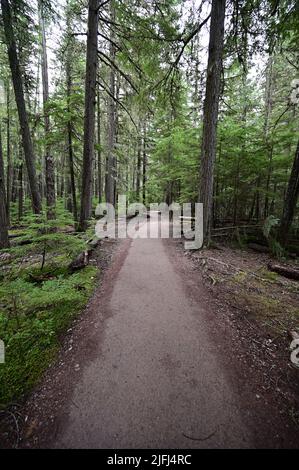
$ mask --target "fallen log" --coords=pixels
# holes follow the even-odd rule
[[[102,242],[102,240],[96,237],[93,238],[87,241],[88,248],[84,251],[82,252],[69,264],[68,268],[71,273],[73,273],[77,271],[86,267],[89,263],[90,258],[92,253]]]
[[[257,243],[248,243],[248,248],[256,252],[263,253],[269,253],[269,251],[270,251],[268,247]]]
[[[246,228],[261,228],[261,225],[257,224],[253,224],[255,225],[249,225],[231,226],[225,226],[213,228],[212,231],[213,232],[221,231],[236,230],[238,229],[239,230]]]
[[[275,272],[283,276],[293,280],[299,280],[299,269],[296,269],[289,266],[285,266],[272,263],[269,263],[268,266],[268,270]]]
[[[13,234],[9,234],[9,239],[15,239],[20,237],[24,237],[26,235],[25,231],[24,233]]]
[[[34,238],[30,239],[26,239],[20,240],[14,239],[12,242],[12,246],[22,246],[29,245],[33,243],[34,243]]]

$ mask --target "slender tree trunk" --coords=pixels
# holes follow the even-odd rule
[[[222,143],[220,139],[219,144],[219,148],[218,161],[216,174],[215,181],[215,198],[213,206],[213,218],[214,222],[216,222],[220,219],[219,208],[219,204],[218,199],[220,192],[219,172],[220,164],[221,164],[222,150]]]
[[[86,62],[85,97],[84,139],[83,162],[82,181],[81,204],[80,222],[79,226],[80,230],[86,230],[91,208],[92,182],[93,182],[92,171],[94,151],[95,117],[96,88],[97,70],[98,60],[97,43],[98,21],[100,0],[89,0],[88,19],[87,51]]]
[[[64,153],[62,153],[61,160],[61,166],[62,170],[61,175],[59,187],[60,197],[63,198],[65,197],[66,189],[65,190],[66,184],[65,171],[65,157]]]
[[[0,249],[9,247],[8,228],[7,212],[6,201],[5,178],[3,156],[2,149],[1,128],[0,130]]]
[[[258,176],[256,188],[256,197],[255,214],[255,218],[258,222],[260,218],[261,209],[260,211],[260,192],[261,178],[262,177]]]
[[[136,201],[140,203],[140,197],[141,179],[141,172],[142,156],[141,151],[142,151],[141,147],[142,143],[141,138],[141,127],[139,124],[138,128],[137,153],[137,159],[136,186]]]
[[[26,110],[22,78],[16,46],[12,22],[12,18],[10,6],[8,0],[1,0],[2,14],[6,44],[7,44],[8,54],[12,78],[14,89],[20,124],[23,145],[31,194],[33,210],[36,214],[39,214],[41,210],[41,200],[38,188],[37,180],[34,163],[34,156],[32,142],[29,127],[28,118]]]
[[[11,106],[10,99],[10,84],[8,79],[7,84],[6,92],[7,104],[7,131],[6,135],[7,139],[6,144],[7,142],[7,170],[6,179],[7,183],[6,188],[6,199],[7,215],[7,219],[8,227],[10,224],[10,205],[12,194],[12,187],[13,167],[11,159],[11,134],[10,129],[11,121],[10,104]]]
[[[207,72],[206,91],[203,118],[203,133],[201,153],[200,197],[200,200],[203,204],[204,227],[203,228],[205,241],[209,241],[212,219],[214,165],[216,153],[216,138],[221,76],[222,60],[224,37],[225,0],[212,0],[212,6],[210,30],[209,53]]]
[[[17,199],[17,168],[13,167],[12,176],[12,183],[11,198],[11,202],[15,203]]]
[[[269,125],[272,109],[273,79],[273,58],[271,55],[268,60],[267,68],[266,83],[266,90],[265,103],[266,107],[265,112],[265,120],[264,127],[265,145],[267,150],[268,158],[268,164],[266,184],[265,192],[264,213],[264,219],[269,215],[269,190],[271,179],[272,172],[273,148],[273,143],[269,139]]]
[[[110,95],[108,99],[108,154],[107,158],[106,181],[106,201],[109,203],[114,204],[115,190],[115,170],[114,165],[115,159],[114,155],[115,149],[115,117],[116,113],[115,106],[115,94],[116,90],[115,71],[111,65],[110,72]],[[115,62],[115,57],[116,53],[115,48],[113,41],[113,32],[111,27],[110,40],[111,38],[110,47],[110,59]],[[110,11],[111,21],[115,21],[115,12],[113,4],[111,2]]]
[[[274,213],[275,206],[276,192],[277,188],[277,184],[275,181],[273,188],[273,194],[270,206],[270,213]]]
[[[41,54],[43,95],[43,108],[44,114],[45,136],[46,141],[45,152],[45,172],[46,190],[47,212],[47,220],[55,219],[55,206],[56,202],[55,189],[55,178],[54,161],[51,155],[51,150],[48,142],[50,131],[50,120],[47,108],[47,104],[49,100],[49,90],[48,67],[47,51],[45,27],[43,4],[43,0],[39,0],[38,7],[39,5],[39,22],[41,38]]]
[[[100,204],[102,201],[102,160],[101,139],[101,109],[100,96],[100,92],[98,88],[97,97],[97,139],[98,149],[97,153],[98,175],[98,200]]]
[[[74,169],[73,146],[73,134],[71,114],[71,104],[70,104],[72,89],[72,72],[71,68],[72,52],[69,43],[68,45],[66,63],[66,76],[67,98],[67,109],[69,117],[67,124],[67,136],[68,158],[68,163],[70,182],[70,187],[72,199],[72,209],[75,222],[79,221],[78,220],[78,216],[77,203],[76,192],[75,173]],[[68,37],[71,38],[71,31],[69,13],[67,13],[67,23]]]
[[[20,162],[18,170],[18,218],[19,222],[22,219],[23,215],[23,201],[24,197],[23,192],[23,160],[22,149],[21,144],[19,150],[20,158]]]
[[[143,180],[142,192],[143,194],[143,203],[145,206],[146,200],[146,191],[147,171],[147,158],[146,139],[146,124],[144,124],[143,137],[143,176],[142,174]]]
[[[241,162],[245,160],[246,156],[246,149],[247,135],[246,131],[247,127],[247,108],[248,106],[247,89],[248,59],[247,54],[248,46],[247,48],[248,42],[247,33],[245,28],[243,35],[244,35],[243,39],[244,43],[243,48],[244,49],[243,56],[242,88],[242,93],[243,99],[241,120],[244,133],[242,137],[241,148],[241,152],[238,152],[237,159],[236,169],[235,174],[234,197],[233,226],[236,226],[238,222],[240,215],[240,203],[244,213],[246,210],[246,206],[240,202],[240,191],[241,167]]]
[[[240,181],[240,156],[238,153],[237,159],[237,163],[235,171],[234,184],[234,188],[233,207],[233,225],[236,226],[238,217],[238,196],[239,196],[238,192]]]
[[[114,147],[116,148],[118,144],[119,134],[119,104],[120,82],[120,78],[119,74],[117,74],[116,79],[116,98],[114,114],[115,116],[114,123],[115,121],[114,127],[115,139],[114,137],[115,142]],[[113,161],[113,184],[114,204],[116,205],[117,198],[118,184],[117,186],[118,178],[118,164],[116,152],[114,150]],[[115,16],[113,16],[114,20],[115,22]]]
[[[264,218],[267,218],[269,214],[269,192],[271,180],[271,177],[273,169],[273,147],[271,146],[268,150],[269,155],[268,156],[269,159],[268,164],[267,177],[266,181],[265,194],[264,213]]]
[[[256,201],[256,193],[255,191],[253,197],[252,201],[251,206],[248,217],[248,222],[250,222],[253,218],[254,212]]]
[[[293,219],[295,211],[298,198],[299,190],[299,140],[298,142],[296,151],[291,174],[289,180],[285,198],[281,220],[279,230],[279,239],[283,246],[286,244],[288,237],[289,232]]]

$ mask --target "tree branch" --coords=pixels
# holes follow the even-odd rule
[[[113,99],[116,103],[120,105],[123,110],[127,113],[130,119],[137,131],[138,131],[138,127],[135,122],[132,116],[126,107],[111,93],[107,86],[106,86],[102,83],[98,81],[97,80],[98,85]]]
[[[210,14],[184,39],[183,40],[183,45],[175,60],[171,65],[168,71],[162,79],[156,84],[155,88],[157,88],[162,82],[167,81],[173,70],[177,67],[186,47],[191,41],[194,37],[202,28],[208,21],[210,18],[211,14]]]
[[[103,57],[104,57],[104,59],[108,61],[108,63],[104,61],[106,64],[107,65],[109,66],[109,64],[114,67],[125,80],[129,83],[133,90],[137,93],[139,92],[137,88],[132,81],[128,75],[123,72],[116,64],[111,58],[104,53],[102,51],[98,50],[98,54]]]

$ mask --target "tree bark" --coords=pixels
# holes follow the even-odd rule
[[[268,217],[269,213],[269,192],[271,177],[273,169],[272,167],[273,153],[273,145],[272,140],[269,139],[269,127],[273,103],[272,104],[273,86],[273,58],[271,55],[268,60],[266,75],[266,83],[265,106],[265,119],[264,128],[265,144],[268,157],[268,164],[266,184],[265,192],[264,213],[264,218]]]
[[[287,241],[289,232],[293,219],[295,211],[298,198],[299,190],[299,140],[298,142],[294,160],[293,165],[290,176],[286,193],[280,225],[279,230],[279,238],[282,245],[285,246]]]
[[[45,29],[45,25],[43,4],[43,0],[39,0],[38,4],[39,10],[39,23],[41,38],[41,56],[42,74],[43,96],[44,125],[45,127],[45,138],[46,142],[45,149],[45,172],[46,190],[47,212],[47,219],[50,220],[55,219],[55,206],[56,202],[55,189],[55,178],[54,161],[51,155],[51,150],[48,142],[50,131],[50,120],[47,108],[47,104],[49,100],[49,90],[48,67],[47,50]]]
[[[17,107],[21,130],[22,140],[27,169],[28,178],[29,182],[33,209],[33,211],[38,215],[41,211],[41,200],[38,188],[36,173],[34,165],[34,156],[32,142],[29,127],[28,119],[25,102],[22,78],[16,46],[16,43],[13,28],[11,10],[8,0],[1,0],[2,13],[4,28],[5,38],[7,46],[9,60]]]
[[[100,204],[102,201],[102,160],[101,139],[101,111],[100,96],[100,92],[98,88],[97,97],[97,140],[98,148],[97,153],[98,175],[98,200]]]
[[[19,223],[23,216],[23,163],[20,163],[18,173],[18,217]]]
[[[22,144],[20,140],[18,144],[19,152],[19,157],[18,174],[17,178],[18,178],[17,185],[17,189],[18,209],[18,221],[20,222],[23,216],[23,208],[24,196],[23,175],[23,153]]]
[[[70,186],[72,198],[72,209],[75,222],[79,221],[78,220],[78,216],[77,203],[76,192],[75,173],[74,169],[73,146],[73,134],[71,114],[71,104],[70,104],[72,89],[72,72],[71,68],[72,52],[71,47],[70,49],[70,42],[68,45],[66,61],[66,69],[67,103],[67,109],[69,117],[67,125],[67,132],[68,154],[68,164],[70,180]],[[71,29],[69,11],[69,4],[67,10],[67,32],[68,38],[71,38]]]
[[[209,52],[207,72],[206,91],[203,116],[203,132],[201,152],[200,196],[200,200],[203,204],[203,209],[204,225],[203,229],[204,235],[204,241],[209,241],[212,222],[212,218],[214,166],[216,153],[216,138],[218,115],[221,75],[224,34],[225,6],[225,0],[213,0],[212,5],[210,31]]]
[[[7,103],[6,101],[7,109],[7,131],[6,135],[7,141],[7,170],[6,179],[7,183],[6,188],[6,199],[7,215],[7,219],[8,227],[10,224],[10,205],[12,194],[12,187],[13,167],[11,159],[11,136],[10,127],[11,123],[10,106],[11,106],[10,99],[10,84],[8,79],[7,83],[6,94]]]
[[[115,153],[115,118],[116,114],[115,103],[116,83],[115,78],[115,71],[111,65],[110,72],[110,95],[108,99],[108,154],[107,158],[106,179],[106,186],[105,190],[106,194],[106,202],[114,204],[115,190],[115,170],[114,166],[115,160],[114,151]],[[110,47],[110,58],[114,63],[116,54],[115,47],[113,37],[113,32],[111,27],[110,40],[111,38]],[[112,2],[110,8],[110,13],[111,21],[115,21],[115,11]]]
[[[5,181],[4,166],[2,149],[1,128],[0,130],[0,249],[9,247],[8,228],[7,211],[6,202]]]
[[[98,60],[97,43],[98,21],[100,0],[89,0],[88,17],[87,53],[86,60],[85,98],[84,138],[83,162],[82,181],[81,204],[80,221],[79,226],[80,230],[86,230],[89,217],[90,217],[91,207],[92,183],[92,171],[94,151],[95,117],[96,89],[97,70]]]
[[[139,124],[138,128],[137,147],[137,164],[136,183],[136,202],[140,202],[140,197],[141,179],[141,166],[142,162],[141,153],[141,147],[142,143],[141,138],[141,127]]]
[[[143,176],[142,174],[143,180],[142,190],[143,196],[143,203],[145,206],[146,200],[146,191],[147,171],[147,158],[146,139],[146,123],[144,123],[143,136]]]

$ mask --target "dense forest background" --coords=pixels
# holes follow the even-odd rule
[[[130,202],[194,202],[205,199],[198,194],[200,186],[203,194],[212,191],[211,223],[213,227],[257,223],[272,215],[271,225],[281,223],[280,240],[284,242],[295,212],[298,189],[298,42],[299,35],[298,6],[295,1],[268,1],[238,0],[214,3],[214,22],[210,27],[211,1],[71,1],[10,1],[2,0],[2,31],[0,49],[1,102],[0,109],[2,150],[1,155],[1,205],[5,201],[7,221],[1,211],[1,245],[8,245],[2,227],[13,225],[32,210],[37,214],[44,210],[49,220],[55,219],[59,207],[70,211],[81,229],[85,229],[98,201],[114,202],[119,194],[126,194]],[[215,71],[209,79],[219,81],[219,96],[208,99],[207,60]],[[214,175],[212,188],[205,153]],[[213,122],[218,120],[217,142],[213,135]],[[219,115],[208,116],[213,107],[219,106]],[[215,33],[221,30],[221,14],[224,22],[224,37]],[[206,138],[215,149],[206,149],[202,146]],[[204,110],[205,95],[209,109]],[[293,186],[288,188],[292,176]]]

